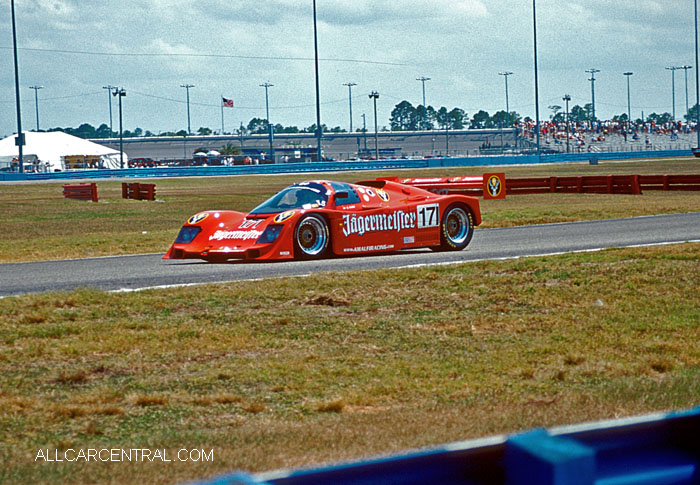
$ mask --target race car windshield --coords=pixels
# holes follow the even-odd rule
[[[286,188],[251,211],[250,215],[277,213],[292,209],[308,209],[321,207],[325,207],[328,201],[328,197],[326,188],[319,184],[313,183],[302,185],[294,185]]]

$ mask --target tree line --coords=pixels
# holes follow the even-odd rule
[[[446,107],[435,108],[431,106],[415,106],[405,100],[397,104],[391,112],[388,127],[382,127],[381,131],[415,131],[441,129],[448,130],[496,128],[514,126],[521,122],[533,122],[530,117],[522,118],[515,110],[508,113],[504,110],[498,111],[492,115],[481,109],[470,117],[463,109],[456,107],[449,111]],[[85,139],[111,138],[118,137],[119,133],[112,130],[104,123],[96,128],[88,123],[84,123],[75,128],[53,128],[45,131],[60,131]],[[267,119],[253,117],[246,126],[242,124],[236,131],[223,133],[227,135],[246,136],[252,134],[267,134],[269,130]],[[571,108],[568,114],[568,121],[578,123],[592,120],[592,104],[576,105]],[[140,128],[123,131],[122,137],[189,136],[186,130],[161,132],[157,134]],[[273,124],[274,133],[316,133],[316,124],[303,128]],[[653,122],[659,125],[672,121],[672,115],[666,112],[661,114],[651,113],[643,119],[637,119],[635,123]],[[553,122],[565,122],[567,114],[560,105],[552,105],[548,107],[552,112],[549,117]],[[348,133],[345,129],[338,126],[331,128],[322,123],[322,133]],[[698,105],[694,105],[684,117],[686,121],[696,120]],[[215,134],[214,130],[201,126],[193,135],[205,136]],[[612,121],[626,123],[629,116],[625,113],[613,116]],[[365,128],[357,128],[356,132],[363,133]]]

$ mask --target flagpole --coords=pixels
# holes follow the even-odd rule
[[[222,125],[221,135],[224,135],[224,100],[223,95],[220,96],[221,108],[221,127]]]

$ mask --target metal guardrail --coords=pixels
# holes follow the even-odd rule
[[[692,150],[666,150],[658,151],[604,153],[578,153],[543,155],[515,155],[449,158],[407,159],[392,159],[373,161],[327,162],[226,166],[166,167],[126,169],[94,170],[71,170],[62,172],[40,173],[26,173],[0,172],[0,181],[27,181],[81,179],[149,178],[230,175],[253,175],[291,173],[298,173],[398,169],[412,169],[433,167],[488,166],[586,161],[594,158],[598,160],[693,156]]]
[[[400,455],[313,469],[285,470],[254,475],[242,471],[199,483],[205,485],[319,485],[323,484],[368,485],[468,484],[549,485],[672,485],[700,484],[700,407],[688,411],[550,429],[537,429],[518,434],[449,444],[436,448]]]

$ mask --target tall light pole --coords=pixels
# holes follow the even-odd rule
[[[497,74],[504,76],[505,82],[506,109],[507,121],[507,122],[510,127],[510,117],[509,104],[508,83],[508,76],[513,74],[513,72],[505,71],[501,72]]]
[[[568,154],[570,150],[569,133],[569,102],[571,101],[571,97],[569,94],[565,94],[563,98],[561,98],[565,101],[566,105],[566,142],[567,152]]]
[[[594,122],[596,120],[595,111],[595,91],[594,87],[595,79],[595,74],[601,71],[592,67],[591,69],[585,71],[586,73],[590,73],[592,77],[588,80],[591,81],[591,93],[592,105],[591,122]]]
[[[540,136],[539,105],[538,82],[537,50],[536,11],[536,5],[535,0],[533,0],[533,26],[534,48],[534,70],[535,100],[536,122],[535,128],[536,132],[537,154],[539,157],[540,153]]]
[[[422,95],[423,103],[422,105],[424,109],[425,114],[423,119],[424,123],[427,121],[427,108],[426,103],[425,86],[425,82],[431,80],[431,78],[423,76],[415,79],[422,82]]]
[[[344,83],[343,85],[348,87],[349,95],[349,106],[350,128],[350,133],[352,133],[353,129],[352,105],[352,87],[357,85],[356,83],[352,82],[347,82],[349,83]]]
[[[675,112],[675,71],[680,69],[680,67],[674,66],[668,66],[670,67],[665,67],[666,70],[670,70],[672,74],[672,106],[673,104],[672,111],[672,121],[675,121],[676,117]]]
[[[367,142],[366,131],[367,133],[366,126],[366,114],[364,113],[362,113],[363,123],[363,132],[364,148],[364,152],[367,153]]]
[[[39,132],[39,120],[38,99],[38,90],[45,88],[42,86],[37,86],[39,85],[35,86],[30,86],[29,88],[34,90],[35,92],[35,101],[36,123],[36,131]]]
[[[179,86],[182,87],[186,89],[187,95],[187,123],[188,129],[186,134],[191,135],[190,114],[190,102],[189,89],[196,86],[190,84],[183,84]]]
[[[319,75],[319,58],[318,51],[317,28],[316,0],[313,0],[313,16],[314,38],[315,66],[315,80],[316,102],[316,122],[317,128],[316,132],[317,142],[317,161],[322,162],[322,130],[320,110],[320,98]]]
[[[379,160],[378,145],[378,136],[377,113],[377,105],[376,105],[379,95],[376,91],[372,91],[369,95],[369,98],[373,99],[374,107],[374,113],[375,135],[375,156],[376,160]]]
[[[19,74],[17,48],[14,0],[11,0],[11,12],[12,22],[13,44],[14,67],[15,81],[16,106],[17,126],[17,136],[15,140],[15,143],[18,148],[18,154],[19,172],[24,173],[23,154],[23,147],[25,144],[25,138],[22,131],[21,120],[20,95],[19,84]]]
[[[274,142],[273,127],[270,122],[269,111],[269,107],[268,88],[275,86],[269,82],[266,82],[258,86],[265,88],[266,110],[266,119],[268,131],[270,157],[272,161],[274,161],[273,140]]]
[[[108,86],[103,86],[103,89],[107,90],[108,94],[109,105],[109,109],[110,131],[110,138],[112,137],[113,131],[112,109],[111,98],[111,94],[113,89],[115,89],[115,86],[107,85]]]
[[[126,91],[122,88],[114,88],[112,95],[118,97],[119,115],[119,128],[120,150],[120,168],[124,169],[123,150],[123,135],[122,112],[122,97],[126,96]]]
[[[696,73],[696,122],[697,144],[696,148],[700,149],[700,68],[696,68],[695,75]],[[694,13],[695,35],[695,54],[696,66],[700,66],[698,39],[698,25],[697,4],[697,0],[694,0]]]
[[[425,82],[431,80],[431,78],[423,76],[418,78],[415,80],[421,81],[422,85],[422,94],[423,106],[426,107],[426,103],[425,86]]]
[[[626,76],[627,80],[627,92],[628,110],[627,131],[629,135],[630,130],[631,116],[631,112],[630,91],[630,76],[633,75],[633,72],[624,72],[623,74]]]
[[[684,65],[679,67],[679,68],[684,70],[685,72],[685,100],[686,114],[687,114],[689,110],[688,89],[688,80],[687,73],[688,69],[692,69],[694,67],[692,66],[688,65]]]

